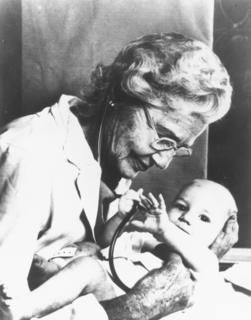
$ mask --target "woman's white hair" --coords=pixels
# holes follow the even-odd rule
[[[126,102],[126,99],[135,99],[142,103],[146,103],[157,108],[162,108],[168,111],[168,108],[175,109],[175,99],[181,98],[195,103],[183,104],[183,108],[189,107],[194,109],[189,112],[194,112],[200,115],[207,124],[213,122],[224,116],[230,108],[231,102],[232,88],[228,73],[218,58],[207,45],[197,40],[190,39],[178,34],[172,33],[161,33],[144,36],[136,40],[129,43],[118,55],[114,62],[110,66],[106,66],[99,65],[93,75],[94,93],[96,99],[100,96],[110,95],[113,100]]]

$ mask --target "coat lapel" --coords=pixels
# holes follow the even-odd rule
[[[75,182],[77,191],[81,200],[84,211],[93,233],[94,227],[96,222],[98,206],[100,181],[101,175],[101,168],[93,156],[91,149],[87,142],[83,131],[77,118],[70,110],[70,101],[75,98],[71,96],[62,96],[53,113],[62,130],[63,144],[63,148],[68,162],[77,167],[78,171],[78,174]]]

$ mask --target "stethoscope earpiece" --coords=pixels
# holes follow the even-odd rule
[[[115,102],[114,104],[113,100],[109,100],[108,103],[108,105],[112,108],[116,107],[115,106]]]

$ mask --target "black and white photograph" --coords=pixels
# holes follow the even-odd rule
[[[213,320],[251,320],[251,0],[0,0],[0,320]]]

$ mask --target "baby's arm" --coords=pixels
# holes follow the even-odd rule
[[[134,202],[139,202],[140,198],[140,194],[144,191],[140,188],[137,192],[131,189],[123,195],[118,199],[114,200],[109,206],[107,215],[108,219],[106,223],[104,224],[103,229],[99,237],[98,241],[100,246],[103,247],[108,247],[111,242],[113,236],[117,228],[127,214],[128,213],[132,210]]]
[[[80,295],[91,293],[95,295],[98,300],[104,300],[113,298],[115,294],[107,275],[97,258],[80,256],[74,259],[56,274],[39,287],[25,295],[18,300],[13,300],[10,303],[10,310],[13,320],[24,320],[47,315],[72,302]]]
[[[183,257],[185,261],[192,270],[199,272],[206,272],[209,270],[218,270],[218,260],[212,251],[196,242],[192,237],[179,228],[173,223],[169,219],[163,197],[160,195],[158,201],[150,192],[149,197],[142,197],[141,201],[147,209],[144,221],[132,221],[132,225],[138,229],[138,230],[150,232],[160,241],[167,244],[168,246],[172,248]]]

